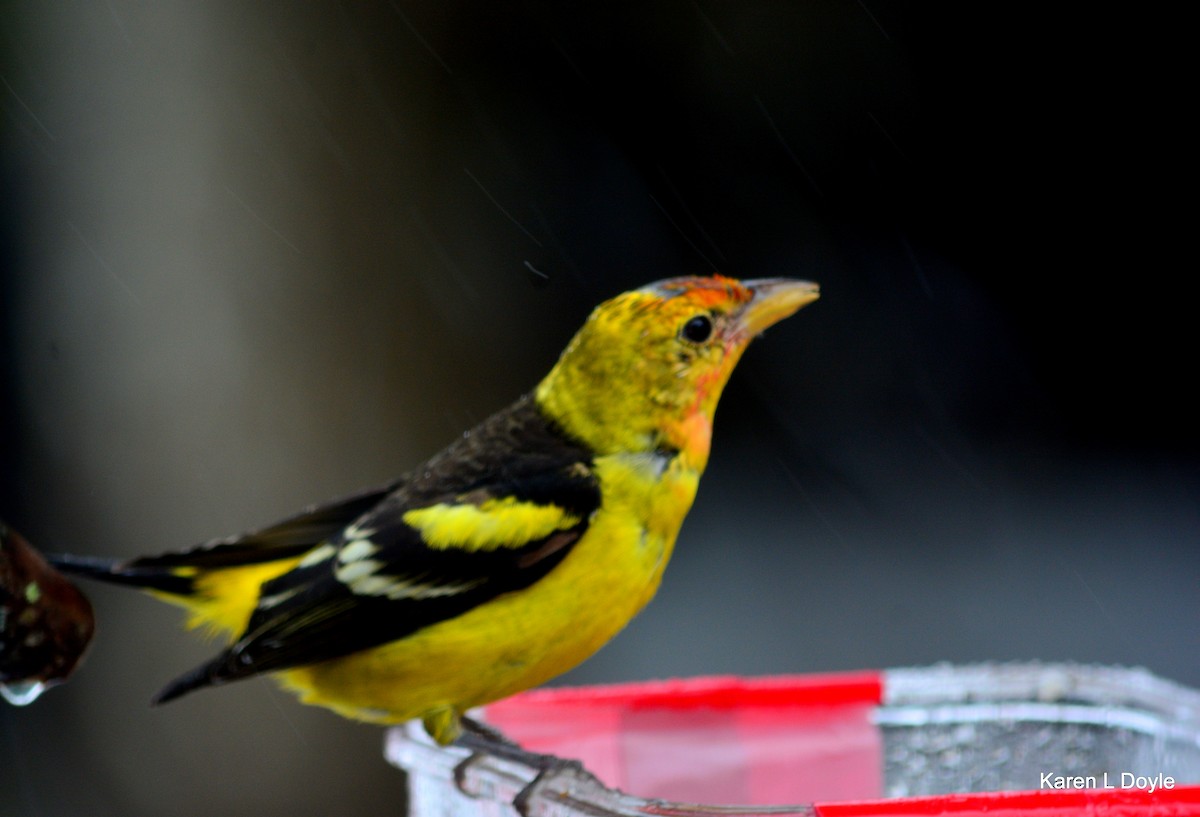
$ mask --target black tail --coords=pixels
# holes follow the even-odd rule
[[[127,561],[69,555],[47,556],[48,560],[62,571],[103,581],[183,596],[194,593],[193,574],[262,563],[300,556],[333,536],[384,499],[400,483],[392,483],[323,504],[310,507],[296,515],[268,527],[242,534],[213,540],[182,551],[141,557]]]
[[[139,559],[131,562],[99,557],[58,554],[45,557],[51,564],[62,572],[94,579],[110,583],[130,586],[177,595],[190,595],[193,591],[193,580],[165,567],[139,564]]]
[[[220,674],[219,669],[226,659],[226,652],[211,661],[180,676],[169,683],[152,698],[151,705],[156,706],[173,700],[195,690],[224,683],[226,679]]]

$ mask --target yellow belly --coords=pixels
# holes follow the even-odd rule
[[[396,642],[323,663],[278,673],[282,684],[298,693],[304,702],[328,707],[348,717],[391,724],[445,710],[457,713],[537,685],[579,664],[611,639],[648,602],[657,589],[683,519],[691,505],[699,475],[674,462],[661,474],[647,457],[599,458],[595,465],[604,498],[603,507],[595,513],[584,536],[558,566],[532,587],[499,597],[456,618],[423,629]]]

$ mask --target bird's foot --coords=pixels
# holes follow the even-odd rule
[[[454,769],[454,779],[459,788],[463,790],[467,772],[481,757],[492,756],[523,765],[536,770],[536,774],[518,793],[512,801],[515,809],[523,817],[531,817],[531,799],[549,783],[564,775],[595,780],[579,761],[528,751],[494,727],[468,718],[463,718],[463,731],[456,743],[473,753]]]

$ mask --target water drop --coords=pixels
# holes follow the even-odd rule
[[[0,693],[10,704],[18,706],[25,706],[36,700],[47,688],[43,682],[37,681],[25,681],[0,685]]]

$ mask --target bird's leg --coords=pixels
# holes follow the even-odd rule
[[[488,724],[470,717],[462,716],[459,720],[462,730],[459,737],[459,742],[471,748],[476,748],[475,744],[486,745],[489,750],[497,745],[520,750],[519,745],[497,728]]]
[[[568,760],[552,755],[533,752],[526,750],[495,727],[464,716],[461,720],[462,730],[456,742],[460,746],[469,749],[475,754],[489,754],[507,760],[525,765],[543,772],[564,768],[580,768],[579,761]]]
[[[471,750],[473,754],[455,768],[454,777],[457,785],[462,789],[465,774],[470,765],[480,756],[491,755],[536,769],[538,774],[513,798],[513,805],[519,814],[525,816],[529,814],[529,800],[536,790],[551,777],[563,772],[568,772],[577,776],[592,777],[577,760],[565,759],[555,755],[529,752],[494,727],[469,718],[462,717],[462,732],[455,743]]]

